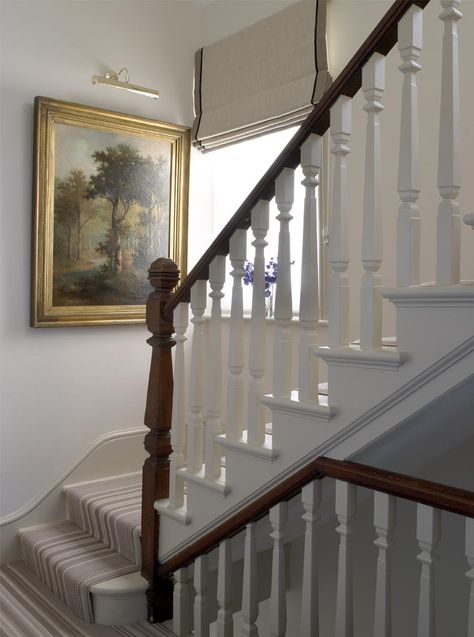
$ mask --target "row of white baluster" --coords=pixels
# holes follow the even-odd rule
[[[295,636],[304,637],[319,637],[318,529],[321,519],[321,481],[315,481],[303,488],[301,496],[304,511],[303,518],[305,527],[300,626],[287,627],[286,572],[284,544],[287,537],[287,502],[282,502],[269,511],[273,547],[271,579],[270,623],[265,632],[273,637]],[[209,637],[211,619],[216,621],[216,637],[234,637],[232,586],[232,566],[231,539],[226,539],[219,545],[217,596],[218,609],[217,618],[211,617],[210,608],[214,607],[208,591],[209,571],[209,557],[206,553],[195,561],[192,581],[190,567],[183,568],[175,574],[174,604],[174,631],[178,637],[189,636],[193,624],[195,637]],[[339,544],[334,631],[334,637],[351,637],[353,633],[353,587],[352,566],[354,549],[352,536],[356,509],[356,486],[336,480],[335,510],[338,523]],[[373,637],[391,637],[391,547],[393,536],[396,497],[374,491],[374,515],[373,522],[376,535],[375,545],[378,549],[373,624]],[[420,551],[417,557],[421,565],[420,569],[417,637],[435,637],[434,563],[437,557],[435,551],[440,538],[441,522],[441,511],[425,505],[417,504],[416,537]],[[244,568],[241,603],[240,637],[258,637],[258,586],[256,522],[250,522],[245,530]],[[468,616],[465,621],[467,637],[474,637],[474,518],[465,518],[465,551],[469,569],[466,574],[470,585]],[[193,602],[193,582],[195,591]]]
[[[244,355],[242,282],[246,257],[246,230],[237,229],[229,242],[233,284],[227,364],[228,379],[225,387],[222,363],[221,299],[225,277],[226,258],[216,255],[208,270],[212,306],[207,340],[204,313],[206,308],[207,282],[199,279],[191,290],[191,309],[194,328],[188,386],[185,370],[184,347],[188,325],[188,304],[181,304],[174,313],[177,346],[174,371],[171,490],[169,506],[175,508],[183,506],[183,484],[175,471],[184,467],[194,473],[204,470],[204,477],[214,481],[221,476],[221,448],[215,437],[222,434],[234,441],[246,436],[247,445],[262,446],[265,440],[265,408],[262,401],[266,368],[265,291],[265,251],[269,220],[269,201],[260,200],[251,213],[254,253],[254,275],[248,361],[249,383],[244,385]],[[419,58],[422,45],[422,10],[413,5],[399,23],[399,46],[403,79],[398,190],[401,202],[398,219],[397,281],[401,287],[419,284],[420,222],[416,203],[419,191],[418,113],[416,75],[420,69]],[[382,329],[382,303],[379,272],[382,262],[380,168],[380,127],[379,118],[384,90],[384,57],[376,52],[363,68],[362,87],[366,100],[367,119],[362,247],[363,278],[361,288],[360,349],[377,349],[381,347]],[[457,158],[459,85],[457,24],[460,0],[442,0],[444,21],[439,170],[438,179],[439,189],[437,283],[443,285],[459,283],[460,244],[460,218],[455,200],[459,191]],[[299,317],[298,400],[303,403],[318,403],[318,360],[314,354],[317,346],[318,300],[318,226],[316,194],[321,164],[322,137],[313,134],[302,145],[300,154],[305,188]],[[349,345],[348,223],[347,157],[351,130],[351,99],[342,95],[330,111],[330,131],[335,159],[329,237],[329,259],[331,266],[328,311],[328,343],[331,348]],[[293,317],[292,306],[290,239],[291,210],[294,198],[294,170],[285,168],[275,182],[275,198],[279,222],[278,275],[275,297],[272,394],[289,398],[293,389],[291,372],[292,344],[290,325]],[[226,413],[222,412],[223,392],[227,392]]]

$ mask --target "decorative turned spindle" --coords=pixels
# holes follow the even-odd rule
[[[211,315],[209,328],[208,351],[207,406],[207,420],[205,438],[205,477],[212,480],[218,479],[221,474],[221,466],[222,450],[221,445],[216,443],[216,436],[223,432],[221,420],[222,386],[222,331],[221,300],[224,295],[222,291],[225,280],[225,257],[219,255],[214,258],[209,267],[209,280],[211,291],[209,295],[212,300]]]
[[[286,594],[286,564],[284,548],[284,541],[286,537],[286,528],[288,513],[288,507],[287,502],[282,502],[271,508],[269,517],[272,530],[270,536],[273,540],[272,563],[271,597],[270,608],[270,633],[271,637],[284,637],[286,633],[287,621]]]
[[[420,276],[420,221],[417,203],[420,189],[419,182],[419,125],[418,96],[416,80],[416,74],[421,68],[419,61],[422,44],[422,10],[413,4],[400,21],[398,27],[398,47],[402,61],[400,70],[403,74],[398,182],[398,191],[401,203],[398,213],[397,230],[397,286],[418,285]]]
[[[303,519],[306,526],[305,530],[303,576],[301,619],[301,637],[319,637],[319,602],[318,579],[317,532],[317,524],[320,518],[321,486],[321,480],[316,480],[303,487],[301,497],[304,510]]]
[[[317,326],[319,318],[319,296],[318,279],[319,261],[318,250],[319,246],[316,189],[319,184],[319,174],[321,166],[322,139],[319,135],[311,134],[301,147],[301,165],[304,176],[302,184],[305,188],[303,230],[299,323],[300,321],[299,362],[298,387],[299,391],[299,401],[305,403],[315,403],[319,402],[318,387],[319,378],[318,371],[318,360],[314,353],[317,346]]]
[[[194,586],[196,593],[194,601],[194,631],[195,637],[209,637],[210,631],[210,625],[208,599],[208,582],[209,576],[208,555],[204,554],[197,558],[194,564]]]
[[[217,587],[217,595],[218,609],[216,627],[217,625],[217,637],[233,637],[232,589],[232,572],[231,539],[226,539],[221,542],[219,546],[218,576]]]
[[[178,508],[184,505],[184,480],[178,476],[177,470],[185,466],[186,424],[187,411],[186,410],[187,400],[184,345],[187,339],[185,335],[188,326],[189,314],[189,307],[187,303],[180,303],[175,310],[173,317],[175,332],[174,338],[176,342],[174,365],[174,381],[171,441],[173,452],[171,456],[169,508]]]
[[[190,618],[191,590],[189,570],[186,566],[177,571],[174,577],[175,581],[173,597],[173,632],[178,637],[188,637],[190,634]]]
[[[329,258],[332,270],[329,289],[328,320],[328,343],[330,347],[341,347],[349,345],[348,319],[349,313],[349,289],[347,271],[349,260],[348,231],[348,200],[346,156],[350,151],[348,144],[351,132],[351,99],[346,96],[340,96],[332,108],[330,114],[330,130],[333,143],[332,152],[335,158],[333,185],[332,208],[329,233]]]
[[[275,200],[279,213],[276,218],[280,225],[279,233],[276,288],[274,317],[276,326],[274,340],[273,383],[273,396],[290,398],[292,388],[291,381],[292,340],[290,327],[293,314],[292,307],[291,272],[290,239],[289,224],[293,217],[290,213],[294,199],[294,169],[284,168],[275,183]]]
[[[418,619],[418,626],[417,637],[435,637],[435,612],[434,589],[434,563],[437,558],[436,552],[434,552],[440,538],[441,520],[441,514],[440,510],[421,504],[417,504],[417,539],[421,552],[417,557],[421,564]]]
[[[237,441],[242,435],[244,416],[244,383],[242,374],[244,362],[243,357],[243,304],[242,279],[245,273],[243,268],[245,263],[247,231],[243,229],[236,230],[230,240],[230,250],[229,254],[232,267],[231,275],[233,279],[231,310],[229,333],[228,363],[229,373],[227,397],[226,432],[226,437]]]
[[[266,343],[265,314],[265,260],[264,249],[268,245],[265,239],[269,225],[269,201],[261,200],[253,209],[251,215],[251,225],[253,234],[255,238],[252,244],[255,248],[254,265],[254,275],[252,301],[252,318],[250,326],[249,361],[250,380],[248,400],[248,444],[255,446],[262,446],[265,439],[265,408],[262,402],[262,398],[264,394],[264,387],[263,378],[265,373]]]
[[[374,543],[378,550],[376,573],[376,584],[374,618],[374,637],[391,637],[391,568],[390,551],[394,522],[395,500],[393,496],[380,492],[374,491],[374,525],[377,537]]]
[[[438,208],[437,225],[437,284],[443,286],[460,284],[460,239],[461,217],[456,199],[460,191],[459,156],[459,138],[460,134],[459,117],[459,38],[457,22],[463,17],[460,10],[461,0],[440,0],[443,10],[440,17],[444,24],[441,78],[441,98],[439,140],[438,187],[441,200]]]
[[[258,637],[258,630],[256,624],[258,613],[258,592],[257,569],[256,532],[256,523],[252,522],[246,525],[245,540],[244,564],[242,599],[242,610],[241,637]]]
[[[335,637],[353,637],[353,592],[352,571],[353,551],[352,540],[353,522],[356,506],[356,486],[336,480],[336,514],[339,524],[336,530],[340,537],[339,544],[336,609]]]
[[[205,337],[204,328],[205,320],[203,316],[206,308],[206,299],[207,281],[198,279],[191,288],[191,308],[193,316],[191,320],[194,326],[192,345],[189,387],[189,407],[190,411],[188,427],[187,454],[187,470],[197,472],[202,469],[203,459],[203,407],[204,395],[203,378]]]
[[[382,231],[381,160],[381,147],[379,114],[383,109],[382,100],[385,84],[385,57],[375,52],[363,68],[362,75],[362,86],[366,102],[364,109],[367,113],[363,222],[362,233],[362,263],[364,270],[361,286],[360,347],[368,350],[380,348],[382,343],[382,298],[380,294],[381,278],[379,272],[382,262]]]

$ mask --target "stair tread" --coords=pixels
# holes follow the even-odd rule
[[[158,624],[151,624],[146,621],[120,626],[105,626],[87,623],[80,619],[51,592],[22,562],[2,566],[0,570],[0,605],[2,609],[2,619],[0,623],[3,628],[4,619],[6,631],[10,627],[14,635],[45,637],[71,636],[80,637],[117,637],[127,635],[132,635],[136,637],[172,635],[170,631]]]
[[[68,519],[82,529],[116,551],[128,560],[140,567],[141,561],[140,541],[141,523],[141,495],[142,487],[140,473],[98,481],[80,484],[65,488]]]
[[[96,584],[137,570],[136,565],[71,522],[66,520],[22,530],[20,536],[24,560],[27,567],[41,579],[46,586],[74,612],[85,621],[94,622],[94,616],[90,589]]]

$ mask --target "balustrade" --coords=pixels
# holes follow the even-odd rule
[[[267,244],[265,239],[269,225],[269,202],[263,200],[252,210],[251,219],[252,232],[255,238],[252,244],[255,248],[251,322],[250,329],[249,368],[251,377],[248,398],[248,443],[254,446],[262,446],[265,439],[265,407],[261,401],[264,394],[264,377],[266,366],[265,291],[265,255],[264,251]]]
[[[347,271],[349,260],[348,231],[348,216],[347,167],[345,158],[350,151],[348,144],[351,132],[351,98],[342,95],[332,108],[330,117],[331,123],[330,128],[333,145],[332,152],[335,157],[333,184],[332,205],[329,233],[330,238],[329,247],[329,257],[332,270],[329,289],[328,318],[328,342],[330,347],[341,347],[349,345],[348,317],[349,313],[349,289]]]
[[[419,180],[419,138],[418,93],[416,81],[416,74],[421,68],[419,61],[422,44],[422,10],[414,4],[401,19],[398,28],[398,47],[402,61],[400,69],[403,74],[401,113],[398,189],[401,204],[398,214],[397,241],[397,285],[402,286],[418,285],[420,281],[420,227],[419,210],[417,204],[420,189]]]
[[[298,335],[298,397],[301,404],[312,405],[319,403],[317,350],[319,311],[319,232],[317,194],[321,167],[322,136],[329,125],[334,159],[329,236],[328,344],[342,360],[347,354],[354,362],[361,353],[349,348],[349,224],[350,220],[348,162],[353,86],[360,74],[366,112],[365,163],[361,257],[363,273],[360,295],[360,350],[380,350],[382,343],[381,269],[382,265],[381,127],[380,116],[385,87],[385,49],[375,37],[366,53],[326,96],[245,204],[175,295],[171,296],[179,275],[169,260],[157,260],[150,269],[150,280],[155,290],[149,298],[147,318],[153,352],[145,423],[150,429],[145,445],[149,455],[144,467],[144,501],[169,498],[169,509],[183,508],[185,477],[221,488],[222,444],[242,451],[246,440],[252,454],[264,458],[266,408],[261,400],[266,392],[283,399],[290,399],[295,383],[292,372],[292,303],[290,231],[294,198],[294,169],[299,151],[304,180],[303,230]],[[419,120],[417,79],[422,47],[422,9],[415,5],[396,9],[402,80],[398,190],[400,202],[397,221],[397,285],[406,287],[420,284],[420,217],[417,203],[420,190]],[[460,189],[458,158],[459,129],[458,22],[461,17],[460,0],[442,0],[443,45],[439,150],[436,283],[448,286],[460,283],[460,216],[456,200]],[[232,563],[231,536],[238,528],[215,542],[219,552],[216,600],[209,600],[209,559],[205,551],[194,561],[194,602],[190,582],[190,560],[176,570],[173,600],[175,634],[209,637],[212,604],[217,600],[217,637],[233,636]],[[287,498],[302,488],[304,539],[300,634],[304,637],[319,636],[318,523],[321,513],[321,475],[317,474],[287,492]],[[356,481],[336,479],[335,509],[339,539],[334,637],[354,636],[353,598],[353,529],[356,507]],[[374,523],[377,550],[373,625],[374,637],[392,636],[391,558],[395,502],[393,492],[374,491]],[[420,549],[420,574],[417,637],[434,637],[434,563],[440,528],[440,509],[418,503],[416,536]],[[268,507],[273,542],[269,631],[272,637],[283,637],[287,632],[285,543],[287,539],[288,505],[285,496]],[[258,637],[257,524],[262,511],[239,526],[245,531],[241,625],[241,637]],[[278,273],[276,281],[272,379],[270,391],[264,382],[267,370],[265,287],[265,252],[269,222],[269,201],[274,191],[278,214]],[[159,579],[152,561],[158,554],[159,518],[144,507],[144,574],[168,604],[171,580]],[[243,313],[243,280],[248,225],[253,233],[254,263],[251,318],[246,342]],[[232,268],[232,294],[227,360],[222,360],[222,319],[221,314],[227,247]],[[467,519],[465,545],[470,591],[467,636],[474,637],[474,526],[471,518]],[[184,359],[190,305],[193,329],[188,378]],[[169,406],[172,386],[171,353],[173,328],[176,342],[172,415]],[[156,591],[150,593],[153,620],[170,612],[156,612]],[[208,278],[210,287],[211,309],[209,321],[205,316]],[[168,486],[169,427],[173,452]],[[225,412],[222,403],[224,390],[228,393]],[[248,380],[244,351],[248,352]],[[466,223],[473,225],[471,215],[465,216]]]
[[[382,262],[382,239],[381,155],[381,139],[379,114],[383,109],[382,100],[385,84],[385,57],[375,52],[363,69],[362,88],[366,101],[364,109],[367,113],[366,147],[362,239],[362,263],[364,270],[361,287],[360,342],[361,349],[379,349],[382,343],[382,299],[380,295],[381,277],[379,273]]]

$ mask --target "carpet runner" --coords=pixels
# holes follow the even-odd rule
[[[87,623],[77,617],[69,608],[59,601],[23,563],[17,563],[0,568],[0,637],[149,637],[172,636],[172,632],[164,626],[152,625],[145,621],[133,624],[120,626],[102,626]]]
[[[21,541],[23,556],[26,566],[37,575],[54,594],[65,603],[80,617],[89,622],[94,621],[90,589],[94,584],[138,570],[136,565],[69,521],[62,521],[26,530],[21,533]]]
[[[141,562],[140,541],[141,519],[141,474],[135,474],[66,488],[66,507],[68,519],[82,529],[119,553],[128,560],[140,566]]]

